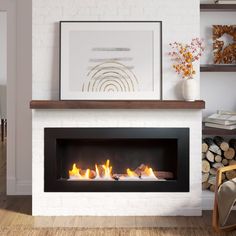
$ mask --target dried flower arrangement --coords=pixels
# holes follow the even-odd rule
[[[176,42],[172,43],[169,44],[172,49],[172,50],[169,54],[174,62],[173,67],[177,73],[181,75],[183,79],[189,79],[193,77],[196,73],[196,72],[193,65],[194,62],[199,60],[205,48],[204,48],[203,44],[203,40],[198,38],[193,38],[190,44],[185,44]]]

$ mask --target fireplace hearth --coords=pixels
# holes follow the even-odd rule
[[[44,188],[45,192],[189,192],[189,128],[45,128],[45,157]]]

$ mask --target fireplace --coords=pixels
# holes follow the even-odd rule
[[[189,128],[44,128],[45,153],[44,166],[44,191],[47,192],[189,192]]]

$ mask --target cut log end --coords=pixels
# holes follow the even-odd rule
[[[202,153],[206,153],[208,150],[208,145],[206,143],[202,143]]]
[[[220,163],[222,162],[222,157],[220,155],[216,155],[215,158],[215,162]]]
[[[207,160],[203,160],[202,163],[202,172],[204,173],[208,173],[210,170],[210,164]]]
[[[222,142],[220,145],[221,150],[226,151],[229,149],[229,144],[226,142]]]
[[[224,153],[224,157],[229,160],[233,159],[235,155],[235,151],[233,147],[232,149],[231,147],[226,151]]]
[[[209,176],[211,174],[208,173],[202,173],[202,183],[207,182],[209,178]]]
[[[229,165],[236,165],[236,160],[230,160],[229,163]]]
[[[211,168],[210,170],[210,174],[214,176],[216,176],[217,172],[217,169],[215,168]]]
[[[226,166],[229,164],[229,160],[224,158],[222,161],[222,163],[225,167]]]
[[[222,153],[221,149],[217,146],[213,140],[214,139],[209,138],[205,138],[204,141],[208,146],[210,151],[216,154],[221,155]]]
[[[206,159],[211,162],[214,162],[215,160],[214,154],[210,151],[207,151],[206,155]]]
[[[234,170],[226,172],[226,178],[229,180],[236,178],[236,171]]]
[[[215,136],[214,139],[213,139],[216,144],[221,150],[226,151],[229,149],[229,144],[226,142],[225,142],[223,138],[219,136]]]

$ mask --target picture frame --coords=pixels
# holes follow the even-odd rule
[[[162,100],[162,21],[60,21],[60,100]]]

